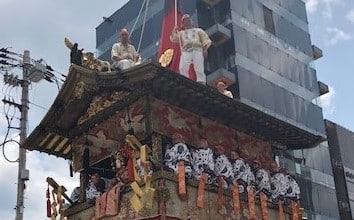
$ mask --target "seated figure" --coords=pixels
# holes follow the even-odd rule
[[[231,91],[227,90],[227,86],[226,85],[223,81],[219,81],[216,85],[217,90],[222,94],[230,98],[233,98],[233,95]]]
[[[232,180],[237,182],[239,185],[239,191],[242,193],[246,191],[247,187],[252,185],[252,184],[255,180],[255,178],[250,166],[240,157],[238,152],[236,151],[232,151],[231,154],[231,161],[233,169],[233,173]]]
[[[274,162],[271,165],[270,173],[271,175],[271,201],[275,203],[276,203],[280,200],[284,200],[287,193],[288,187],[288,182],[284,174],[280,172],[280,169],[278,165]]]
[[[255,182],[254,183],[256,190],[256,195],[258,195],[262,192],[266,194],[268,196],[270,196],[271,188],[269,175],[267,171],[261,167],[261,165],[260,161],[256,160],[254,160],[252,164],[252,170],[254,174],[255,178]]]
[[[165,152],[164,161],[166,167],[171,170],[175,173],[178,173],[178,162],[180,161],[184,161],[185,167],[185,173],[188,178],[190,178],[192,173],[191,162],[192,162],[192,158],[189,150],[182,135],[178,133],[174,133],[172,137],[172,142],[173,146],[169,145]]]
[[[87,188],[86,189],[86,198],[89,203],[93,203],[96,199],[98,197],[104,192],[105,188],[104,181],[100,176],[98,173],[94,173],[91,177]]]
[[[289,200],[295,201],[295,202],[299,200],[300,196],[300,189],[298,184],[295,179],[291,176],[289,170],[285,168],[281,168],[280,171],[280,172],[284,174],[286,182],[287,188],[286,194],[285,195],[285,199],[289,201],[286,202],[288,203],[291,201]]]
[[[111,54],[111,58],[113,62],[113,66],[115,69],[119,69],[121,70],[129,68],[137,64],[135,63],[139,61],[139,56],[135,48],[129,41],[129,33],[127,29],[124,28],[120,30],[120,42],[117,43],[112,46]]]
[[[231,163],[227,157],[226,157],[224,148],[221,146],[216,146],[215,148],[215,152],[214,156],[215,160],[214,161],[215,165],[214,172],[217,178],[218,177],[223,177],[224,182],[223,184],[224,188],[227,188],[228,187],[228,183],[231,183],[233,174],[233,169]],[[217,179],[215,179],[214,183],[217,184]]]
[[[213,180],[215,175],[214,172],[214,165],[215,167],[214,160],[213,151],[208,146],[208,141],[204,139],[200,139],[196,150],[192,152],[192,156],[193,160],[192,165],[193,163],[193,170],[192,174],[195,179],[199,180],[203,172],[207,174],[207,184],[211,184]]]

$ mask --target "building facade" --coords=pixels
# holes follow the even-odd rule
[[[330,154],[334,177],[334,181],[336,186],[336,192],[337,194],[339,211],[341,219],[353,219],[354,207],[354,163],[352,157],[354,150],[354,133],[343,127],[328,120],[325,121],[327,131]]]
[[[334,180],[331,161],[330,148],[327,142],[322,143],[314,148],[291,151],[279,151],[275,150],[274,154],[280,166],[288,168],[294,176],[299,184],[301,191],[301,204],[306,211],[308,219],[323,220],[346,219],[339,215],[339,211],[337,203],[337,196],[336,191],[337,185]]]

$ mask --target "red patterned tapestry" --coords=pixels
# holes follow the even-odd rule
[[[131,128],[133,128],[135,135],[138,139],[144,139],[146,134],[145,133],[145,124],[144,99],[142,98],[128,108],[118,112],[107,120],[98,125],[89,131],[88,136],[84,135],[74,141],[73,146],[73,152],[74,170],[79,171],[82,167],[82,157],[85,147],[88,147],[90,152],[90,165],[94,164],[110,156],[114,152],[123,147],[124,141],[128,131]],[[87,146],[85,145],[86,139],[93,144]],[[130,125],[128,122],[130,117]]]

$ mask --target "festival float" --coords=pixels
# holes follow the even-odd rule
[[[302,219],[302,211],[300,207],[299,192],[294,192],[294,197],[273,196],[274,191],[281,190],[272,184],[268,188],[256,184],[258,176],[245,185],[241,178],[235,178],[235,159],[233,155],[236,151],[246,165],[252,169],[255,163],[268,173],[276,167],[272,155],[272,148],[298,149],[302,146],[313,146],[319,141],[319,137],[270,116],[219,93],[215,88],[197,83],[155,63],[147,62],[125,70],[102,71],[83,62],[81,66],[75,64],[71,65],[65,82],[54,102],[41,122],[25,141],[24,147],[29,150],[35,150],[69,160],[73,171],[80,173],[80,198],[78,203],[72,204],[64,187],[55,182],[55,177],[47,179],[49,187],[47,191],[48,217],[73,220],[84,219]],[[114,179],[113,184],[93,203],[86,202],[85,191],[89,181],[89,175],[97,173],[106,180]],[[205,154],[198,154],[200,149],[207,149],[214,154],[208,164],[214,163],[213,166],[194,166],[199,163],[194,158],[205,158]],[[288,184],[286,190],[297,191]],[[69,203],[69,207],[64,209],[64,202]]]

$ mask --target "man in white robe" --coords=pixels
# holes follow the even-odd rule
[[[127,29],[124,28],[120,30],[120,42],[117,43],[112,46],[111,54],[111,58],[113,62],[113,66],[115,69],[119,69],[121,70],[129,68],[134,66],[139,59],[139,55],[132,44],[130,44],[129,39],[129,33]]]
[[[208,49],[211,45],[212,42],[206,32],[200,28],[194,28],[192,22],[191,17],[186,13],[182,18],[183,30],[177,31],[177,27],[175,27],[170,37],[170,40],[180,44],[182,49],[179,67],[180,74],[181,74],[189,79],[189,69],[191,64],[193,64],[196,75],[196,81],[205,85],[206,83],[206,77],[204,71],[204,58],[206,58],[208,54]]]

